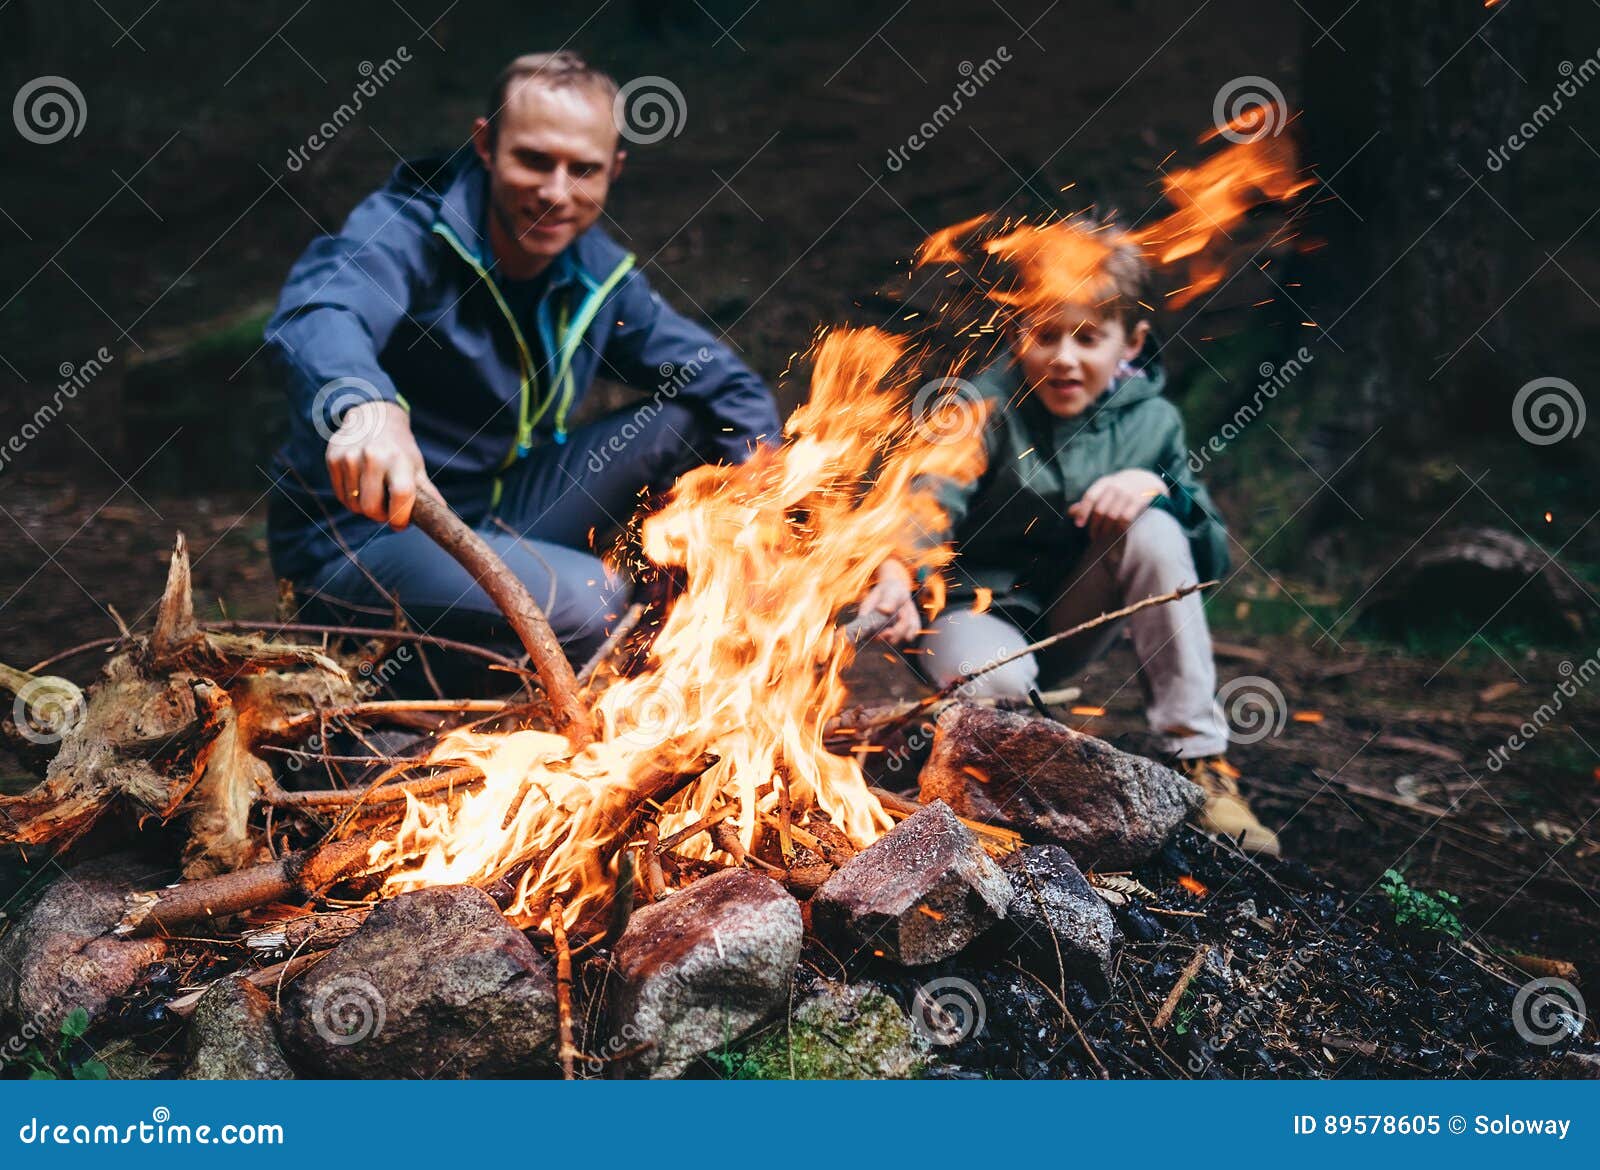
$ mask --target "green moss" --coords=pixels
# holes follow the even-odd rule
[[[869,987],[831,986],[801,1005],[787,1022],[760,1037],[742,1051],[726,1050],[714,1056],[712,1063],[725,1078],[736,1079],[902,1079],[918,1077],[928,1063],[927,1050],[899,1005],[885,993]]]

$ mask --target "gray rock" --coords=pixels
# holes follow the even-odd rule
[[[1600,1053],[1567,1052],[1558,1060],[1553,1063],[1555,1077],[1565,1079],[1600,1080]]]
[[[552,1071],[557,1020],[555,989],[550,969],[525,936],[507,922],[488,895],[470,886],[449,886],[414,891],[378,904],[359,929],[297,982],[285,1004],[282,1037],[291,1054],[329,1076],[366,1078],[507,1077],[535,1075]]]
[[[1204,800],[1202,791],[1179,773],[1148,759],[1123,752],[1102,741],[1040,717],[957,703],[937,720],[933,751],[921,774],[921,800],[945,799],[957,814],[986,822],[1002,822],[1046,836],[1065,846],[1080,865],[1101,868],[1126,868],[1145,862]]]
[[[1002,868],[1016,893],[1006,919],[1023,943],[1041,953],[1053,956],[1058,950],[1067,973],[1078,977],[1092,973],[1103,985],[1109,981],[1111,955],[1117,932],[1113,917],[1104,900],[1096,894],[1066,850],[1056,845],[1023,847],[1002,861]]]
[[[128,940],[106,937],[124,913],[124,895],[170,882],[172,873],[123,853],[85,862],[59,877],[0,942],[0,1014],[11,1014],[23,1028],[49,1040],[74,1008],[84,1008],[92,1021],[102,1015],[111,1002],[129,990],[148,966],[162,959],[167,947],[160,938]]]
[[[610,1035],[600,1047],[606,1052],[624,1057],[613,1066],[621,1076],[678,1077],[697,1057],[723,1048],[786,1005],[803,938],[802,916],[797,902],[772,880],[744,870],[731,870],[713,875],[635,913],[615,948]]]
[[[894,999],[874,985],[828,982],[796,1007],[787,1027],[775,1028],[746,1054],[736,1073],[742,1078],[767,1079],[905,1079],[917,1077],[930,1061],[930,1045]]]
[[[221,1080],[293,1079],[294,1075],[281,1049],[272,1016],[272,1002],[263,991],[238,976],[222,979],[200,998],[190,1023],[187,1064],[183,1076],[188,1079]]]
[[[975,836],[942,801],[926,806],[838,869],[815,894],[811,902],[813,927],[820,933],[838,934],[910,967],[933,963],[953,955],[1004,916],[1012,899],[1012,887],[994,861],[983,850]]]

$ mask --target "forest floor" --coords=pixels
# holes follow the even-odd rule
[[[690,117],[684,136],[636,154],[611,210],[616,230],[675,304],[724,330],[792,407],[805,388],[781,376],[819,322],[839,320],[933,229],[986,209],[1049,206],[1069,184],[1143,215],[1164,161],[1209,126],[1213,96],[1230,77],[1270,75],[1297,106],[1303,22],[1294,8],[1217,0],[1203,17],[1176,0],[1112,0],[1090,21],[1078,6],[1030,3],[964,5],[887,24],[868,6],[829,4],[738,17],[745,3],[707,5],[734,34],[725,39],[698,14],[657,38],[631,27],[622,7],[590,25],[594,5],[464,4],[427,32],[397,3],[335,5],[249,58],[282,18],[272,5],[231,14],[224,29],[198,0],[169,0],[138,27],[143,55],[103,38],[56,36],[61,73],[101,78],[85,138],[22,160],[6,155],[5,215],[28,236],[8,244],[0,323],[0,420],[8,433],[62,367],[111,342],[120,359],[48,436],[0,476],[0,660],[24,668],[84,640],[148,625],[176,530],[188,534],[201,617],[272,618],[278,591],[267,562],[262,473],[278,402],[260,363],[259,325],[293,254],[380,182],[397,158],[459,143],[507,46],[540,48],[568,37],[628,75],[665,72],[683,83]],[[1292,714],[1280,732],[1232,752],[1256,809],[1282,833],[1285,851],[1354,893],[1371,889],[1394,867],[1414,886],[1459,894],[1465,926],[1491,943],[1592,965],[1600,961],[1599,695],[1583,693],[1497,772],[1486,758],[1546,701],[1581,652],[1463,631],[1461,643],[1400,646],[1318,629],[1360,594],[1369,566],[1325,554],[1305,535],[1278,539],[1265,568],[1247,567],[1210,606],[1225,642],[1219,676],[1262,675],[1281,688]],[[1190,412],[1225,418],[1262,357],[1279,360],[1303,338],[1294,315],[1244,312],[1269,288],[1251,273],[1209,315],[1170,325],[1175,398]],[[1219,502],[1245,541],[1318,516],[1275,469],[1301,468],[1290,396],[1283,416],[1215,468]],[[1509,311],[1528,324],[1527,349],[1583,360],[1587,310],[1555,268],[1540,264]],[[1549,486],[1542,451],[1495,457],[1496,474],[1451,519],[1538,515],[1550,499],[1581,500],[1582,478]],[[359,61],[380,59],[407,43],[417,59],[305,173],[285,175],[283,156],[350,94]],[[1015,63],[902,173],[884,173],[884,153],[931,115],[930,100],[1004,43]],[[1130,653],[1121,648],[1073,683],[1105,714],[1074,723],[1129,746],[1146,746]],[[1579,144],[1552,134],[1526,174],[1541,203],[1510,207],[1552,247],[1562,241],[1585,186],[1558,181]],[[1570,503],[1541,534],[1578,566],[1600,562],[1600,535]],[[1418,470],[1446,498],[1480,471],[1468,458],[1435,451]],[[1208,347],[1215,336],[1255,331],[1257,340],[1225,362]],[[1591,287],[1595,250],[1574,246],[1566,262]],[[1398,549],[1435,520],[1430,513],[1389,530]],[[1184,392],[1220,371],[1246,371],[1232,388]],[[0,781],[11,791],[26,781],[17,762],[0,754]],[[66,662],[60,672],[87,683],[94,656]],[[192,54],[193,28],[207,28],[208,54]],[[906,687],[904,674],[873,675],[886,690]],[[1339,389],[1307,379],[1304,394]],[[110,87],[145,98],[114,102]]]

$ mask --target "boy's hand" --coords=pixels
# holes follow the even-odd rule
[[[1158,475],[1142,469],[1126,469],[1102,477],[1091,484],[1081,499],[1069,507],[1069,514],[1079,528],[1087,527],[1092,540],[1100,540],[1121,535],[1157,498],[1168,495],[1167,487]]]
[[[875,635],[891,645],[903,644],[916,637],[922,630],[922,615],[915,602],[911,573],[899,559],[890,558],[881,565],[874,584],[860,604],[860,614],[864,617],[874,614],[887,616],[887,623]]]
[[[406,411],[397,404],[381,401],[358,404],[346,412],[341,423],[328,442],[326,462],[335,494],[351,511],[400,530],[408,524],[418,488],[429,485],[422,455],[413,436]]]

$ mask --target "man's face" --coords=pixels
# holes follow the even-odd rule
[[[1140,322],[1130,331],[1116,318],[1071,306],[1029,318],[1019,326],[1014,345],[1026,384],[1050,413],[1068,419],[1082,414],[1109,386],[1121,361],[1136,358],[1148,331],[1148,323]]]
[[[620,172],[624,153],[618,150],[611,100],[600,90],[579,86],[552,88],[533,80],[514,84],[498,117],[496,140],[490,148],[487,123],[481,118],[474,131],[474,145],[490,175],[491,239],[498,260],[508,274],[519,277],[536,274],[600,217],[612,182]]]

